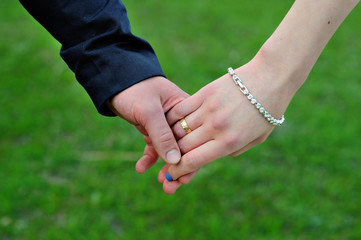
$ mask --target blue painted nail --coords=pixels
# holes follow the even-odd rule
[[[167,171],[166,178],[168,181],[173,181],[173,179]]]

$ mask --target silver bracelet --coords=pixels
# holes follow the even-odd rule
[[[285,120],[285,118],[283,114],[281,119],[276,119],[268,112],[262,107],[261,103],[259,103],[249,91],[242,81],[235,73],[233,69],[234,68],[229,67],[228,70],[228,72],[232,77],[235,83],[240,87],[240,91],[245,95],[256,108],[262,114],[266,120],[270,122],[271,124],[279,126],[282,125]]]

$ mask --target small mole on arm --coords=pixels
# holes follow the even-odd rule
[[[330,21],[328,21],[328,24],[330,24]]]

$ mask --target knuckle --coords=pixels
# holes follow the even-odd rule
[[[211,112],[215,112],[219,110],[222,106],[222,99],[218,98],[211,98],[208,102],[207,107],[210,113]]]
[[[177,104],[173,111],[174,111],[174,112],[175,115],[178,119],[183,117],[185,111],[184,110],[184,105],[182,103],[178,103],[180,104]]]
[[[179,137],[178,138],[182,136],[181,133],[182,133],[180,127],[177,126],[177,124],[172,127],[172,131],[175,137]]]
[[[196,159],[198,159],[194,154],[190,154],[184,159],[183,160],[185,165],[187,169],[194,170],[198,168],[198,160]]]
[[[211,124],[212,128],[216,130],[222,130],[226,128],[229,124],[229,118],[228,114],[218,114],[212,119]]]
[[[236,134],[227,134],[224,138],[224,143],[228,148],[232,149],[239,146],[240,145],[241,145],[242,140],[240,136]]]

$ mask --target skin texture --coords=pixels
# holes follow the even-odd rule
[[[163,183],[163,189],[168,194],[173,194],[181,185],[189,182],[201,166],[227,155],[236,156],[265,141],[273,129],[273,126],[266,122],[234,84],[230,76],[226,74],[203,88],[199,92],[176,105],[167,113],[167,119],[177,139],[179,147],[183,155],[181,161],[176,165],[165,165],[159,174],[158,180]],[[255,57],[247,64],[237,69],[236,73],[243,81],[253,95],[274,117],[279,118],[285,111],[292,98],[299,88],[303,84],[322,51],[331,37],[346,17],[357,4],[359,0],[297,0],[277,29],[262,47]],[[179,122],[183,117],[193,131],[186,135]],[[167,181],[165,177],[167,170],[175,181]]]
[[[163,77],[153,77],[136,84],[114,96],[107,105],[120,117],[124,119],[134,126],[143,134],[146,145],[143,156],[138,162],[136,166],[136,172],[143,173],[157,161],[160,156],[164,161],[174,163],[178,162],[180,158],[179,148],[175,138],[166,120],[165,115],[167,111],[187,97],[188,95],[171,82]],[[167,153],[173,150],[176,156],[170,159]]]

